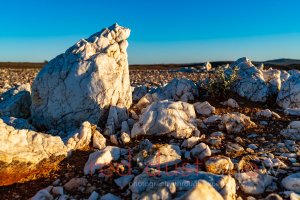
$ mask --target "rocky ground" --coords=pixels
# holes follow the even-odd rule
[[[283,111],[274,105],[269,105],[265,103],[254,103],[247,100],[236,95],[232,95],[239,105],[238,109],[220,104],[221,100],[207,97],[200,97],[194,101],[199,102],[208,101],[211,105],[215,107],[214,114],[221,115],[228,113],[236,112],[244,114],[250,117],[253,122],[257,125],[237,134],[232,134],[224,133],[220,134],[215,134],[219,129],[215,124],[208,127],[199,127],[200,135],[195,143],[196,144],[203,142],[209,145],[212,155],[218,158],[220,155],[228,157],[235,166],[226,173],[234,176],[238,171],[237,166],[242,164],[242,172],[248,172],[258,170],[264,171],[265,176],[272,176],[273,180],[271,184],[264,183],[265,177],[256,178],[256,174],[253,175],[253,185],[244,181],[244,190],[237,182],[237,196],[243,199],[252,197],[260,199],[265,197],[272,193],[276,193],[286,198],[290,195],[281,184],[281,180],[289,174],[292,174],[300,171],[300,142],[286,139],[280,135],[280,131],[286,128],[291,121],[299,120],[299,117],[286,116]],[[89,154],[93,152],[91,145],[90,148],[83,151],[77,151],[73,153],[71,157],[64,159],[58,166],[58,167],[45,177],[37,177],[33,180],[0,187],[1,199],[26,199],[32,197],[40,190],[49,186],[53,186],[59,189],[71,180],[79,178],[83,185],[76,183],[70,191],[64,192],[76,199],[87,199],[94,190],[100,195],[111,193],[125,199],[131,199],[131,194],[127,185],[124,189],[120,189],[114,181],[119,177],[115,172],[111,177],[103,178],[96,176],[84,176],[84,166],[89,157]],[[189,73],[166,71],[168,70],[160,71],[135,70],[137,71],[130,71],[130,78],[133,86],[144,85],[151,87],[161,86],[176,78],[188,78],[195,81],[207,74],[201,73]],[[31,83],[39,70],[35,69],[1,69],[0,83],[2,91],[4,91],[15,85],[27,83]],[[125,147],[134,149],[135,145],[146,139],[155,144],[173,144],[181,146],[182,150],[191,148],[182,147],[182,140],[178,139],[171,139],[165,136],[157,138],[153,137],[142,137],[133,140]],[[269,109],[277,113],[281,118],[274,116],[268,117],[258,116],[257,112],[265,109]],[[210,160],[206,158],[198,163],[200,170],[207,171],[205,161]],[[138,174],[144,171],[133,162],[133,170]],[[186,162],[195,164],[193,159],[185,158],[184,152],[182,162]],[[198,119],[205,120],[205,116],[197,114]],[[114,145],[108,137],[106,145]],[[254,190],[263,190],[263,192],[258,192]],[[229,148],[228,145],[235,146]]]
[[[1,199],[23,199],[42,200],[85,199],[92,200],[123,199],[199,199],[203,200],[268,199],[283,199],[300,200],[300,70],[289,70],[265,69],[263,65],[255,66],[248,58],[241,58],[230,64],[214,68],[208,63],[196,67],[162,70],[129,70],[126,50],[130,33],[129,29],[115,24],[85,39],[81,39],[64,53],[51,60],[39,73],[37,69],[1,69],[0,84],[1,91],[0,110],[0,191]]]

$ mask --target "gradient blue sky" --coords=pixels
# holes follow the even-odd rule
[[[180,63],[222,60],[233,60],[243,56],[247,56],[254,60],[266,60],[276,58],[300,58],[300,0],[279,1],[275,0],[189,0],[182,1],[174,0],[82,0],[9,0],[1,2],[0,23],[0,61],[40,61],[49,60],[64,51],[81,38],[84,38],[116,22],[132,29],[128,50],[130,64],[145,63]]]

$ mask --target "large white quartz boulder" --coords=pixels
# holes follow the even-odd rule
[[[0,104],[0,116],[4,116],[20,118],[27,118],[30,116],[31,96],[31,87],[29,83],[21,85],[12,88],[6,92],[1,95]]]
[[[128,45],[127,39],[130,34],[130,30],[116,24],[112,26],[92,35],[87,39],[82,39],[64,53],[51,60],[40,72],[37,76],[32,86],[32,105],[31,110],[33,123],[36,127],[41,128],[63,130],[67,131],[79,127],[84,121],[88,121],[93,124],[97,124],[104,115],[109,106],[116,106],[122,108],[129,108],[132,102],[132,96],[129,76],[128,63],[126,49]]]
[[[178,138],[187,138],[191,136],[193,132],[197,129],[195,120],[196,116],[194,108],[192,104],[185,103],[180,101],[176,102],[166,100],[164,101],[155,102],[148,106],[140,117],[139,121],[135,123],[131,132],[131,137],[133,138],[137,136],[144,135],[152,135],[156,136],[163,135],[172,136]]]
[[[283,108],[300,108],[300,73],[296,73],[288,78],[282,85],[281,89],[278,94],[277,99],[277,104]]]
[[[39,174],[48,173],[50,169],[56,166],[61,160],[67,156],[67,149],[60,137],[36,132],[32,130],[22,128],[27,126],[24,120],[19,121],[15,118],[14,123],[18,124],[18,128],[8,125],[0,118],[0,185],[6,185],[21,181],[26,178],[34,177],[34,175]]]
[[[192,171],[192,169],[183,169],[185,168],[167,172],[163,171],[157,171],[159,170],[145,172],[135,177],[133,182],[130,187],[132,194],[132,199],[141,199],[146,198],[155,194],[161,197],[162,195],[160,187],[165,186],[171,194],[172,193],[176,192],[172,198],[181,198],[182,194],[191,190],[195,187],[198,182],[203,180],[209,182],[214,189],[226,200],[234,200],[236,192],[236,185],[235,181],[232,177],[228,176],[216,175],[200,171]]]

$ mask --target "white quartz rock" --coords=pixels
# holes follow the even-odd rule
[[[200,180],[195,187],[190,190],[183,195],[183,196],[178,199],[183,200],[193,200],[202,198],[200,199],[202,200],[224,200],[224,199],[221,194],[217,191],[216,190],[211,184],[204,180]]]
[[[6,92],[2,94],[1,93],[0,108],[0,116],[4,116],[20,118],[27,118],[30,116],[31,96],[31,87],[29,83],[21,85],[12,88]]]
[[[281,183],[285,189],[290,190],[297,193],[300,193],[300,172],[298,173],[292,174],[284,178]]]
[[[153,102],[155,101],[155,99],[152,94],[148,93],[142,97],[135,106],[137,108],[140,110],[143,110],[141,109],[145,108]]]
[[[230,158],[229,157],[221,156],[217,156],[215,157],[211,157],[205,162],[205,166],[207,171],[208,172],[216,174],[228,174],[232,169],[233,171],[234,166]]]
[[[156,92],[158,96],[159,100],[164,100],[169,99],[167,100],[181,101],[186,102],[195,100],[199,95],[198,89],[196,84],[192,81],[187,79],[177,79],[175,78],[165,86],[161,88],[158,88]]]
[[[241,187],[241,190],[247,194],[251,194],[255,195],[264,193],[265,190],[267,186],[271,185],[272,181],[273,181],[273,177],[267,175],[256,173],[258,172],[248,171],[250,172],[238,173],[235,176],[235,177]]]
[[[113,194],[109,193],[105,195],[104,195],[99,199],[102,200],[120,200],[122,199],[117,196]]]
[[[108,146],[103,149],[90,154],[89,157],[89,158],[84,167],[84,174],[86,175],[91,174],[91,175],[95,173],[95,170],[100,169],[110,163],[114,160],[118,160],[120,157],[121,152],[120,148],[112,146]]]
[[[19,181],[23,178],[27,176],[33,175],[34,173],[38,173],[44,169],[44,168],[35,168],[43,163],[45,168],[45,169],[53,167],[60,161],[67,156],[67,149],[60,137],[41,133],[37,132],[33,130],[23,129],[24,127],[28,127],[28,123],[27,125],[23,123],[26,120],[20,120],[23,122],[18,122],[19,120],[15,119],[13,122],[17,124],[17,128],[6,124],[1,118],[0,121],[0,186],[13,183]],[[19,169],[22,167],[22,170]]]
[[[73,150],[81,150],[87,147],[88,147],[92,140],[92,129],[91,124],[87,121],[83,123],[82,123],[81,127],[76,131],[68,133],[69,136],[72,136],[68,139],[67,140],[66,145],[68,149],[68,151]]]
[[[106,125],[106,128],[104,134],[109,136],[117,133],[116,132],[116,131],[122,128],[122,123],[128,119],[128,115],[127,110],[126,108],[122,108],[113,106],[111,106],[109,110],[109,113]],[[124,124],[123,127],[124,129]]]
[[[116,184],[117,185],[121,188],[119,189],[124,189],[128,184],[129,186],[129,184],[132,180],[134,177],[134,175],[125,175],[127,176],[122,176],[119,178],[114,180],[114,181]]]
[[[263,109],[265,110],[262,110],[256,113],[257,116],[262,117],[269,118],[273,117],[276,118],[280,118],[280,116],[276,113],[268,109]]]
[[[98,149],[102,149],[106,147],[106,139],[99,131],[95,130],[95,132],[93,134],[93,147]]]
[[[220,125],[221,130],[222,129],[224,128],[226,129],[228,133],[239,133],[244,130],[248,128],[250,128],[256,126],[254,122],[251,121],[250,117],[240,113],[230,113],[222,116],[222,121]]]
[[[201,139],[201,137],[199,137],[193,136],[189,138],[184,140],[184,141],[181,146],[183,147],[190,148],[194,147]]]
[[[286,109],[289,108],[300,108],[300,74],[298,73],[289,77],[282,85],[281,89],[278,94],[277,99],[277,104],[281,107]]]
[[[148,90],[146,86],[142,85],[143,86],[138,86],[134,88],[132,97],[133,101],[139,101],[142,97],[146,95]]]
[[[209,104],[210,103],[206,101],[204,102],[198,102],[194,104],[195,109],[197,113],[201,115],[208,116],[214,113],[215,113],[215,107],[214,107]]]
[[[96,192],[94,190],[90,196],[89,196],[88,200],[98,200],[99,196],[100,195]]]
[[[300,116],[300,108],[286,108],[284,111],[285,114],[288,115],[296,116]]]
[[[137,163],[142,167],[148,166],[149,167],[160,167],[171,166],[181,162],[181,152],[179,146],[166,144],[162,144],[164,145],[154,145],[148,150],[143,150],[139,152],[136,158]]]
[[[224,102],[221,102],[222,105],[227,106],[234,108],[239,108],[239,104],[233,99],[231,98],[226,101]]]
[[[180,198],[184,192],[188,192],[190,190],[194,188],[199,181],[204,180],[208,182],[213,186],[216,191],[220,193],[222,197],[226,200],[231,200],[235,199],[236,191],[236,185],[235,181],[232,177],[228,176],[216,175],[200,171],[196,172],[190,171],[191,169],[187,171],[184,169],[179,169],[179,170],[164,172],[166,171],[161,171],[145,172],[135,177],[133,182],[130,187],[132,194],[132,199],[141,199],[144,197],[149,197],[149,193],[156,193],[159,197],[159,187],[164,186],[170,186],[175,183],[176,188],[176,192],[174,195],[174,197]],[[159,176],[152,176],[153,173],[159,174]],[[172,193],[170,188],[167,189]]]
[[[123,143],[124,144],[125,144],[129,143],[131,139],[129,134],[125,132],[122,132],[121,135],[121,139]]]
[[[300,121],[293,121],[288,125],[287,129],[283,129],[280,133],[280,134],[289,139],[296,140],[300,140]]]
[[[52,195],[50,193],[53,188],[54,187],[50,186],[37,192],[31,199],[32,200],[52,200],[54,199]]]
[[[132,102],[132,96],[129,75],[127,56],[123,42],[130,36],[130,30],[116,24],[112,26],[92,35],[87,39],[82,39],[70,48],[64,53],[51,60],[38,74],[32,86],[32,102],[31,111],[33,124],[38,127],[68,131],[76,129],[82,122],[87,121],[93,124],[98,124],[103,117],[109,106],[115,106],[121,108],[129,108]]]
[[[193,105],[181,101],[175,102],[169,101],[165,101],[155,102],[148,106],[141,116],[138,122],[134,124],[133,128],[131,131],[131,137],[133,138],[137,136],[144,135],[155,135],[157,136],[162,135],[173,136],[177,138],[186,138],[190,137],[195,130],[197,130],[195,119],[196,118],[195,111]]]
[[[211,156],[211,151],[209,147],[209,146],[204,143],[201,143],[197,145],[191,150],[191,154],[196,158],[199,158],[201,160],[205,158],[206,157]]]
[[[236,82],[233,88],[234,91],[238,93],[241,97],[245,97],[255,102],[264,102],[268,100],[270,90],[267,83],[265,82],[264,77],[262,72],[253,65],[249,59],[245,58],[240,58],[231,65],[230,68],[238,67],[238,72],[239,78]]]

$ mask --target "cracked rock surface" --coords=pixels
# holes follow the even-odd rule
[[[127,39],[130,34],[130,30],[116,24],[112,26],[92,35],[87,39],[82,39],[68,49],[65,53],[58,56],[52,60],[40,71],[32,85],[32,105],[31,109],[33,124],[39,128],[54,129],[68,131],[79,126],[82,122],[87,121],[96,125],[104,114],[108,106],[115,106],[129,108],[132,102],[131,88],[130,84],[126,49],[128,45]]]

